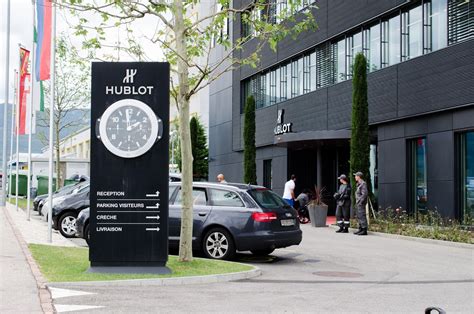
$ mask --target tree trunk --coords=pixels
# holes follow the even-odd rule
[[[192,201],[192,178],[193,170],[192,164],[193,162],[190,133],[189,112],[189,100],[188,96],[189,88],[189,80],[188,82],[189,69],[187,64],[188,60],[186,42],[184,31],[185,27],[184,20],[184,10],[182,0],[174,0],[175,22],[174,32],[176,37],[176,50],[179,56],[177,60],[179,93],[178,97],[180,126],[181,155],[182,165],[182,211],[179,253],[179,262],[189,262],[193,260],[192,251],[193,214]]]

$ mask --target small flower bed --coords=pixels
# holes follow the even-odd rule
[[[438,212],[429,210],[424,213],[419,213],[417,218],[413,215],[408,214],[406,211],[400,208],[395,209],[387,208],[388,209],[378,211],[376,220],[371,216],[369,227],[370,231],[416,237],[456,242],[460,242],[474,244],[474,233],[472,232],[473,220],[469,219],[462,224],[455,220],[441,217]],[[352,225],[357,227],[357,222],[353,220]]]

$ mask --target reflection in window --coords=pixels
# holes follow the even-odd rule
[[[316,78],[317,80],[316,67],[316,53],[314,50],[310,55],[310,90],[313,91],[317,89],[317,83]]]
[[[336,82],[341,82],[346,80],[346,56],[345,39],[341,39],[343,40],[338,41],[336,45],[337,54],[337,60],[335,64],[336,66]]]
[[[369,38],[367,41],[369,45],[368,50],[369,50],[368,57],[368,61],[369,71],[373,71],[377,70],[381,68],[381,45],[380,26],[379,24],[372,26],[369,30]]]
[[[207,204],[207,200],[206,193],[205,189],[193,189],[192,193],[193,205],[205,205]],[[174,205],[181,205],[182,203],[182,190],[180,189],[177,194],[175,200]]]
[[[213,189],[211,190],[212,200],[212,205],[215,206],[237,207],[244,207],[244,205],[240,198],[236,193],[228,191],[222,190]]]
[[[423,13],[421,6],[417,6],[409,11],[402,14],[402,60],[408,60],[418,56],[422,55],[423,51],[423,25],[422,21]]]
[[[429,18],[430,19],[431,31],[429,34],[431,37],[431,50],[434,51],[443,48],[447,46],[447,0],[432,0],[431,2]]]
[[[410,182],[412,197],[412,206],[414,210],[415,215],[426,212],[427,206],[427,179],[426,146],[426,138],[418,138],[410,142],[410,152],[411,156],[410,165],[411,170]]]
[[[400,39],[401,35],[400,20],[400,16],[395,16],[388,21],[388,45],[389,49],[388,54],[389,54],[388,61],[388,65],[393,65],[399,63],[401,59],[400,52]]]
[[[461,201],[461,219],[466,223],[470,222],[469,220],[474,217],[474,131],[469,131],[471,132],[462,133],[460,137],[460,169]]]

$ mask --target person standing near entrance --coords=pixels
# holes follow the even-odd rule
[[[294,192],[295,186],[296,176],[293,174],[292,174],[289,181],[288,180],[285,184],[283,197],[290,206],[294,206],[294,202],[295,196]]]
[[[348,233],[350,222],[350,216],[351,194],[351,188],[348,182],[347,176],[345,174],[341,174],[338,178],[341,184],[338,191],[334,194],[334,198],[336,201],[337,206],[336,209],[336,217],[339,228],[336,232],[339,233]]]
[[[359,225],[359,230],[353,234],[360,235],[367,235],[368,224],[366,214],[366,207],[368,200],[368,190],[366,182],[362,179],[364,174],[361,172],[357,172],[354,174],[357,184],[357,188],[355,193],[356,203],[357,217]]]

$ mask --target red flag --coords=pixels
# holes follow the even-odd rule
[[[21,135],[25,134],[26,121],[27,111],[27,95],[29,92],[29,87],[25,89],[26,85],[27,78],[30,74],[28,72],[29,57],[30,51],[20,47],[20,67],[19,96],[17,124],[18,126],[18,134]]]

